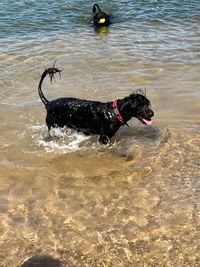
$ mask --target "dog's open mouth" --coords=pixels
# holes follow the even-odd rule
[[[152,124],[152,120],[150,119],[145,119],[141,117],[137,116],[139,117],[137,117],[139,121],[140,120],[143,124],[147,125],[151,125]]]

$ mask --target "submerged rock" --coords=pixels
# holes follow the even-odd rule
[[[35,255],[37,256],[33,256],[24,262],[21,266],[22,267],[60,267],[62,266],[60,260],[52,258],[53,257],[41,255]]]

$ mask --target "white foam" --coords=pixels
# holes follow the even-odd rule
[[[90,148],[91,150],[91,145],[87,144],[90,142],[90,136],[86,136],[83,134],[70,129],[62,128],[52,128],[49,134],[46,126],[36,125],[30,127],[32,138],[35,145],[41,147],[39,148],[43,148],[46,152],[54,152],[67,153],[75,151],[82,149],[83,150]]]

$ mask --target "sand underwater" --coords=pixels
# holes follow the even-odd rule
[[[3,0],[0,4],[0,86],[0,117],[1,121],[0,140],[0,267],[28,267],[25,263],[30,257],[47,255],[55,260],[52,266],[89,267],[141,267],[145,266],[192,267],[200,265],[200,158],[200,97],[199,88],[200,53],[199,49],[200,37],[200,8],[199,1],[160,0],[132,1],[102,1],[98,4],[113,17],[113,23],[106,32],[96,33],[91,25],[93,1],[42,1],[26,0],[13,1]],[[44,69],[51,66],[56,59],[57,66],[63,69],[61,78],[52,83],[47,79],[44,84],[44,91],[47,98],[52,99],[62,96],[69,96],[102,101],[109,101],[129,95],[137,90],[145,88],[155,114],[152,126],[145,126],[136,119],[131,120],[128,127],[122,127],[113,139],[110,147],[101,146],[96,136],[89,137],[71,130],[53,129],[49,141],[45,118],[45,110],[37,93],[38,82]]]

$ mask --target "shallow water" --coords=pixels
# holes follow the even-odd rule
[[[199,89],[200,83],[199,73],[200,59],[199,45],[200,17],[200,8],[199,1],[131,1],[101,1],[100,5],[113,16],[113,23],[108,30],[97,34],[90,24],[92,1],[48,1],[42,2],[20,0],[16,2],[4,0],[0,2],[0,67],[1,71],[0,88],[1,101],[0,106],[1,127],[0,134],[0,267],[19,267],[27,258],[37,254],[48,255],[63,261],[65,266],[114,266],[199,266],[200,212],[199,182],[200,174],[200,124],[199,119],[200,97]],[[52,65],[55,60],[58,67],[62,68],[62,79],[57,78],[51,85],[47,78],[44,84],[44,92],[49,100],[62,96],[72,96],[89,99],[107,101],[126,96],[140,88],[145,88],[155,114],[152,126],[144,126],[134,118],[127,127],[123,127],[113,139],[111,147],[101,147],[96,136],[88,137],[70,130],[54,129],[49,139],[45,122],[45,110],[37,94],[37,87],[40,75],[44,69]]]

